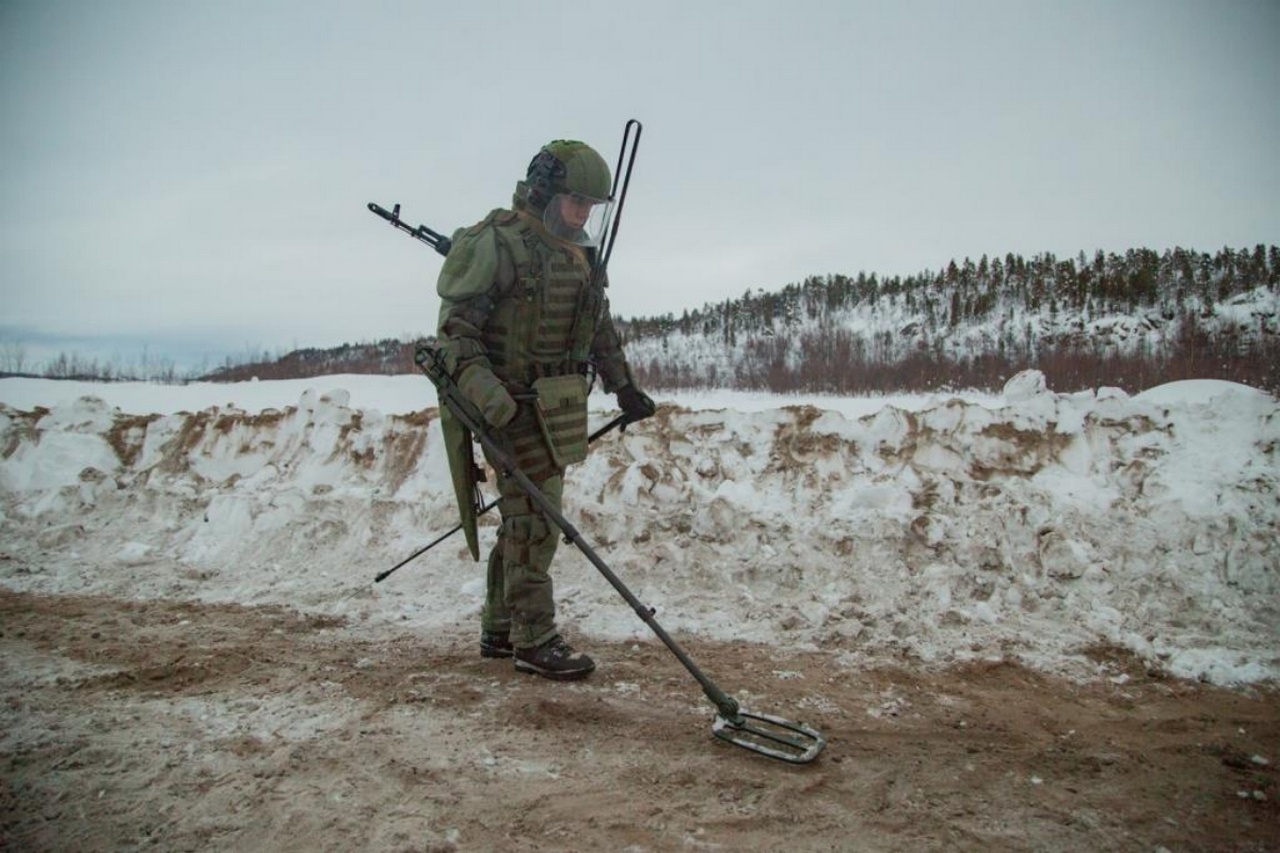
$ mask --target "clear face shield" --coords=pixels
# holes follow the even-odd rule
[[[576,193],[559,193],[552,197],[544,209],[543,224],[552,235],[562,240],[584,246],[598,247],[604,236],[613,202]]]

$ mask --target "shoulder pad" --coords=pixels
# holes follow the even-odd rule
[[[455,233],[454,242],[446,258],[437,281],[437,293],[443,299],[457,301],[481,294],[488,290],[494,282],[498,267],[498,251],[493,220],[499,211],[495,211],[482,221],[467,229]]]

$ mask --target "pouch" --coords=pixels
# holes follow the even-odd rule
[[[584,461],[587,455],[588,437],[587,398],[589,387],[586,378],[576,373],[563,376],[544,377],[534,381],[532,388],[537,396],[535,408],[538,422],[554,463],[562,470],[570,465]]]

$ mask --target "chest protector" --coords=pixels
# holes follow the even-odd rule
[[[491,217],[497,239],[514,263],[514,280],[495,296],[494,307],[481,334],[496,376],[505,381],[528,386],[541,377],[583,373],[604,304],[603,285],[591,285],[592,272],[588,257],[582,248],[550,240],[537,226],[512,211],[496,211]]]
[[[512,211],[499,211],[493,217],[496,238],[513,261],[514,280],[495,296],[494,307],[481,335],[494,372],[502,381],[529,388],[536,396],[531,419],[517,418],[527,424],[534,420],[542,448],[531,447],[533,436],[516,444],[525,444],[533,456],[548,454],[547,462],[559,471],[587,457],[587,382],[584,376],[592,342],[605,305],[603,284],[593,284],[590,259],[584,249],[547,238],[539,227]],[[521,464],[537,467],[534,458],[525,458]],[[513,425],[518,435],[521,426]]]

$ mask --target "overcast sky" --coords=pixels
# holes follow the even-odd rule
[[[504,205],[538,147],[556,137],[586,140],[614,164],[626,120],[636,117],[645,128],[611,270],[613,312],[622,317],[674,312],[827,273],[907,275],[971,256],[1182,247],[1201,250],[1280,243],[1280,7],[1276,0],[1061,2],[694,2],[229,2],[1,0],[0,16],[0,342],[23,342],[30,360],[62,348],[132,360],[144,348],[187,364],[257,350],[281,350],[433,332],[438,305],[433,286],[442,258],[366,212],[366,202],[402,203],[404,218],[448,233]]]

